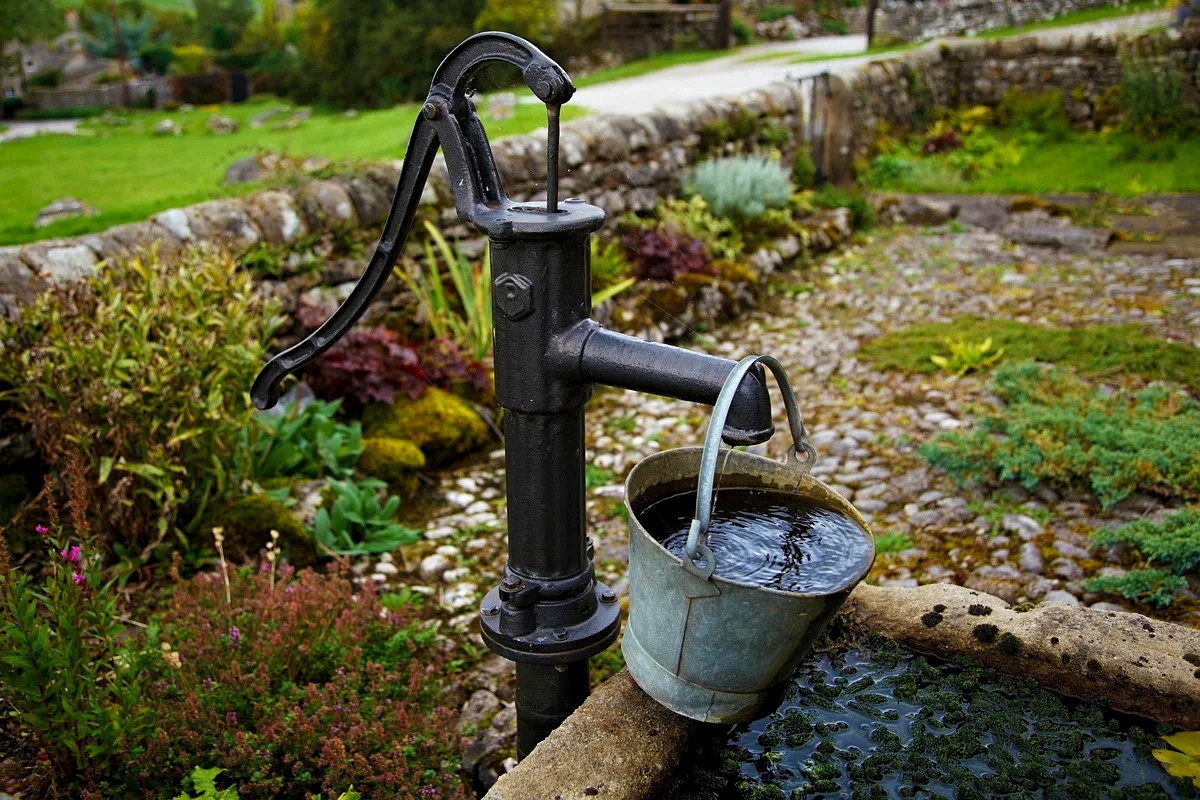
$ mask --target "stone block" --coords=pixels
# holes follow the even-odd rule
[[[259,193],[247,199],[246,206],[251,219],[263,235],[263,240],[272,247],[279,248],[289,245],[309,232],[308,226],[300,209],[288,193],[276,190]]]
[[[341,175],[331,179],[346,191],[354,206],[361,225],[366,226],[373,225],[383,222],[390,208],[391,198],[384,189],[368,178],[357,175]]]
[[[44,290],[45,284],[25,262],[20,259],[20,247],[0,247],[0,318],[14,318],[22,306],[30,305]]]
[[[262,235],[255,225],[242,202],[230,200],[216,200],[202,203],[182,209],[187,218],[187,226],[197,241],[229,249],[232,253],[242,254],[262,239]],[[162,215],[157,215],[157,221],[162,222]]]
[[[175,234],[171,228],[158,224],[153,216],[151,220],[113,227],[93,237],[85,237],[85,241],[95,240],[94,248],[100,257],[108,261],[116,261],[144,252],[155,250],[162,259],[171,260],[181,256],[189,244]]]
[[[71,239],[64,239],[32,243],[20,248],[20,258],[37,276],[45,279],[51,283],[63,283],[77,281],[94,274],[99,262],[97,254],[87,246]]]

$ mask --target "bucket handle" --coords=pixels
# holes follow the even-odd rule
[[[729,374],[714,405],[713,416],[705,438],[698,481],[696,512],[690,526],[685,551],[684,567],[705,580],[715,571],[715,558],[707,543],[707,532],[710,527],[717,459],[721,444],[721,434],[737,389],[745,375],[755,364],[762,363],[768,367],[776,378],[786,409],[793,442],[786,456],[786,464],[806,473],[810,471],[816,460],[816,453],[809,441],[793,392],[782,365],[775,357],[750,355],[742,359]],[[700,566],[699,561],[704,561],[704,566]]]

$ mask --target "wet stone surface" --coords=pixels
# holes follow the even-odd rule
[[[699,334],[687,346],[735,359],[751,353],[771,354],[785,365],[819,458],[813,472],[858,507],[877,535],[903,544],[877,556],[870,580],[884,586],[950,582],[991,593],[1013,603],[1044,602],[1095,604],[1101,609],[1122,608],[1116,598],[1085,593],[1086,578],[1122,568],[1113,554],[1089,550],[1091,531],[1135,519],[1161,516],[1179,502],[1138,495],[1106,511],[1090,496],[1060,487],[1005,487],[1002,493],[957,485],[918,456],[917,447],[937,433],[971,425],[976,407],[995,408],[986,376],[916,375],[880,372],[857,358],[860,344],[885,332],[926,321],[948,321],[960,315],[997,316],[1044,325],[1137,322],[1164,338],[1200,346],[1200,296],[1194,291],[1200,260],[1131,256],[1113,258],[1095,250],[1082,253],[1016,244],[992,232],[955,228],[883,230],[846,250],[781,275],[768,300],[754,312]],[[478,641],[477,603],[499,580],[505,557],[503,451],[477,455],[468,466],[437,476],[441,505],[427,520],[424,542],[393,558],[359,564],[362,574],[385,586],[407,586],[439,605],[446,633]],[[587,415],[589,537],[595,542],[597,578],[627,597],[627,533],[622,504],[624,476],[640,460],[663,449],[701,444],[710,409],[679,401],[596,387]],[[782,458],[789,443],[783,404],[775,399],[777,433],[766,445],[767,456]],[[509,679],[506,672],[466,680],[502,699]],[[1174,618],[1184,625],[1200,626],[1200,615],[1193,611]],[[510,738],[493,751],[511,753]],[[478,737],[493,737],[494,724]]]

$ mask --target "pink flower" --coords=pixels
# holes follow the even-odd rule
[[[81,550],[80,546],[76,545],[60,551],[60,555],[70,563],[79,563],[81,554]]]
[[[40,524],[35,527],[35,531],[40,535],[45,535],[49,533],[49,529],[45,526]]]
[[[76,585],[86,585],[87,579],[83,572],[75,572],[73,575],[73,580]]]
[[[241,634],[240,629],[236,626],[231,626],[229,630],[229,642],[231,647],[236,647],[240,644],[241,638]]]

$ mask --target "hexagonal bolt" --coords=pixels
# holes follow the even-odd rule
[[[509,273],[503,273],[495,279],[493,291],[497,307],[504,316],[513,321],[526,317],[533,312],[532,282],[526,277]]]

